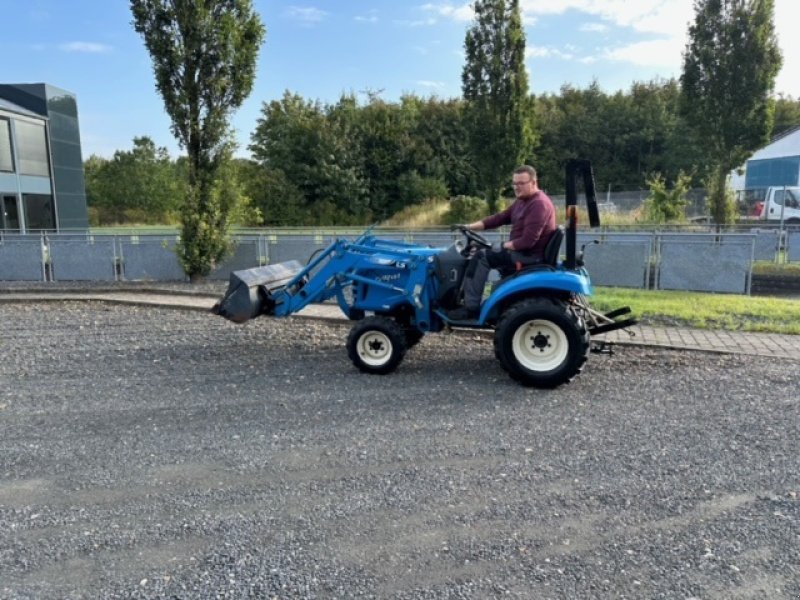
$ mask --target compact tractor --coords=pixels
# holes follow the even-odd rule
[[[582,369],[590,351],[590,336],[634,325],[628,306],[605,314],[593,310],[586,300],[592,293],[591,281],[583,263],[583,248],[577,252],[577,180],[582,175],[590,225],[600,226],[592,170],[589,161],[572,160],[566,166],[566,226],[556,230],[548,241],[543,261],[529,265],[517,265],[517,271],[501,274],[502,278],[495,282],[476,319],[454,322],[447,314],[463,302],[463,279],[477,250],[492,247],[488,240],[475,232],[459,226],[460,236],[450,247],[438,248],[377,238],[370,229],[353,241],[339,238],[304,264],[294,261],[232,272],[228,291],[212,311],[238,324],[261,315],[286,317],[312,304],[335,299],[345,316],[354,322],[346,341],[347,354],[358,370],[373,374],[388,374],[396,369],[406,354],[426,334],[460,328],[494,330],[494,354],[508,374],[523,385],[550,388],[571,381]],[[566,237],[566,260],[559,261],[560,247]],[[594,349],[608,352],[608,347],[600,341]]]

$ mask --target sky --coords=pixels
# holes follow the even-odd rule
[[[307,99],[333,103],[344,93],[355,93],[364,102],[370,92],[390,102],[407,93],[444,98],[460,97],[464,37],[473,16],[470,3],[458,0],[254,0],[254,6],[268,30],[260,54],[253,92],[231,120],[239,143],[238,156],[249,156],[247,148],[264,103],[280,98],[287,89]],[[0,83],[49,83],[77,94],[83,154],[111,157],[116,150],[131,149],[134,136],[148,136],[175,156],[181,152],[169,129],[170,122],[155,88],[151,61],[140,36],[133,29],[128,0],[0,0],[3,29],[0,48],[3,57]],[[563,84],[584,87],[596,80],[605,91],[628,90],[632,82],[679,76],[688,25],[693,18],[692,0],[521,0],[527,42],[526,61],[532,94],[557,92]],[[800,46],[795,39],[800,6],[796,0],[775,0],[776,29],[785,61],[777,80],[776,91],[800,98]]]

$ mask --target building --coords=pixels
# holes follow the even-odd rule
[[[0,84],[0,230],[20,232],[84,230],[88,228],[88,216],[76,97],[72,93],[48,84]]]
[[[768,187],[789,186],[800,186],[800,126],[781,133],[775,137],[768,145],[754,153],[746,163],[743,169],[739,169],[743,174],[735,174],[732,178],[732,184],[735,190],[746,190],[750,192],[763,191]]]

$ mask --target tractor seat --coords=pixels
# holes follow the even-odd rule
[[[557,266],[561,245],[565,235],[565,231],[563,226],[558,226],[551,235],[551,236],[546,245],[542,262],[542,264],[549,265],[553,267]]]
[[[557,268],[561,244],[565,235],[564,226],[559,226],[551,235],[546,245],[542,259],[536,258],[526,265],[523,261],[517,262],[515,270],[500,270],[501,279],[495,282],[492,288],[492,292],[501,284],[522,274],[534,271],[547,270],[552,271]]]
[[[515,272],[522,272],[545,269],[552,270],[557,267],[560,252],[560,248],[565,234],[563,226],[559,226],[553,232],[548,240],[542,257],[533,259],[528,263],[521,261],[517,262]]]

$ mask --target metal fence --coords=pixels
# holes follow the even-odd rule
[[[750,293],[753,260],[800,262],[800,228],[782,230],[770,228],[721,232],[696,227],[691,231],[617,231],[605,230],[583,231],[578,234],[578,248],[585,246],[585,262],[595,285],[653,289],[699,290],[719,292]],[[173,233],[139,235],[45,234],[0,234],[0,281],[186,281],[176,252],[178,237]],[[249,232],[234,236],[234,253],[209,275],[211,279],[227,280],[232,271],[290,260],[305,262],[316,252],[326,247],[338,237],[356,238],[356,232],[273,230]],[[381,237],[437,247],[447,247],[459,234],[444,230],[406,231],[382,230],[375,233]],[[502,230],[485,232],[492,243],[506,240],[509,232]]]

